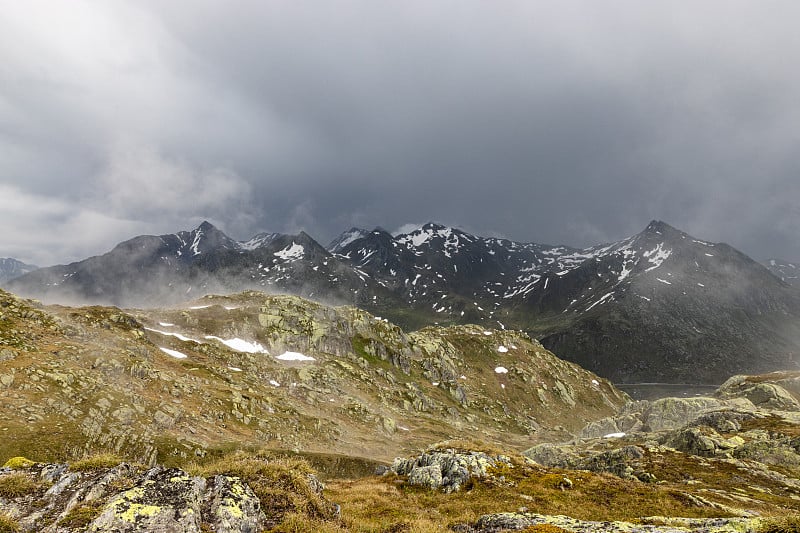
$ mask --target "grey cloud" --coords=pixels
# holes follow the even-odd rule
[[[176,231],[207,217],[238,239],[263,231],[307,231],[323,243],[350,226],[397,228],[411,221],[433,220],[519,240],[584,245],[617,239],[641,230],[651,218],[660,218],[702,238],[727,241],[759,259],[773,254],[798,259],[798,198],[800,78],[796,71],[800,46],[794,26],[800,7],[786,0],[762,4],[741,1],[677,2],[378,2],[129,2],[120,0],[103,4],[75,2],[68,7],[32,2],[8,4],[0,29],[0,181],[13,194],[57,204],[73,221],[102,217],[108,230],[76,239],[62,230],[63,245],[46,252],[48,215],[34,208],[14,236],[0,239],[0,253],[47,262],[73,259],[90,250],[97,254],[133,233]]]

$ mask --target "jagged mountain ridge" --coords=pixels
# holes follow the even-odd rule
[[[0,284],[33,271],[39,268],[38,266],[27,264],[14,258],[0,258]]]
[[[751,373],[796,366],[794,355],[800,351],[800,293],[754,261],[729,246],[699,240],[660,221],[652,221],[641,233],[618,242],[582,249],[478,237],[458,229],[431,223],[397,237],[379,228],[372,231],[352,228],[333,241],[327,250],[307,235],[262,234],[246,242],[234,241],[206,222],[193,231],[158,237],[138,237],[121,244],[106,255],[70,265],[39,270],[10,283],[8,287],[24,295],[50,299],[73,294],[92,301],[127,306],[179,301],[192,294],[227,293],[252,288],[297,294],[338,303],[354,304],[412,329],[431,324],[475,323],[526,330],[564,357],[619,381],[720,382],[733,373]]]
[[[235,241],[207,221],[194,230],[158,236],[139,236],[119,244],[108,253],[78,262],[41,269],[8,284],[10,289],[24,295],[47,300],[127,306],[149,307],[179,302],[194,295],[233,292],[250,288],[269,289],[344,303],[358,302],[358,289],[366,289],[370,295],[381,293],[380,287],[372,287],[364,275],[342,263],[304,232],[294,235],[262,233],[247,241]]]

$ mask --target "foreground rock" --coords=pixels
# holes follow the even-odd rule
[[[298,512],[297,494],[291,494],[283,481],[259,479],[261,498],[255,494],[248,481],[233,475],[194,476],[180,469],[157,466],[143,471],[124,463],[115,467],[75,471],[64,464],[48,464],[10,461],[11,465],[0,469],[0,509],[7,519],[13,521],[21,531],[53,533],[76,530],[98,532],[198,532],[204,531],[257,533],[280,524],[287,513]],[[306,476],[305,486],[293,489],[313,495],[316,513],[329,517],[335,516],[336,508],[322,497],[323,485],[312,476]],[[9,491],[8,487],[21,487],[25,490]]]
[[[477,451],[464,451],[449,447],[439,446],[410,459],[399,458],[394,461],[390,470],[399,475],[408,477],[408,484],[420,486],[449,493],[458,491],[471,480],[485,478],[490,475],[490,470],[511,466],[511,461],[509,457],[502,455],[490,455],[486,453]]]
[[[498,514],[484,515],[471,525],[460,525],[453,529],[459,533],[497,533],[506,531],[523,530],[530,527],[546,525],[571,532],[590,533],[596,532],[621,533],[684,533],[688,532],[703,533],[741,533],[755,530],[759,523],[759,519],[695,519],[658,517],[655,521],[669,525],[634,524],[627,522],[605,522],[577,520],[566,516],[541,515],[530,513],[500,513]]]

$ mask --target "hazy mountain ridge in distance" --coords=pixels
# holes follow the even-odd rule
[[[781,279],[781,280],[794,286],[800,286],[800,261],[789,261],[773,258],[772,258],[763,263],[773,274]]]
[[[38,269],[38,266],[27,264],[14,258],[0,258],[0,283],[4,283],[10,280],[18,277]]]
[[[249,289],[296,294],[327,302],[354,304],[411,330],[433,324],[476,324],[527,331],[560,356],[620,382],[641,381],[719,383],[734,373],[752,373],[796,367],[795,354],[800,353],[800,292],[772,275],[766,268],[730,246],[702,241],[659,221],[653,221],[640,233],[618,242],[582,249],[474,236],[456,228],[430,223],[397,237],[377,227],[373,232],[353,227],[333,241],[327,250],[305,233],[294,235],[265,233],[243,242],[234,241],[206,221],[194,230],[169,235],[136,237],[117,246],[109,253],[70,265],[41,269],[10,282],[8,287],[21,295],[52,301],[78,301],[142,307],[167,305],[209,293],[228,293]]]

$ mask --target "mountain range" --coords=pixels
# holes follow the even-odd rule
[[[618,382],[721,382],[732,374],[761,372],[798,366],[795,359],[800,349],[800,291],[765,267],[726,244],[702,241],[659,221],[652,221],[641,233],[620,241],[582,249],[481,237],[431,222],[405,234],[394,236],[384,230],[352,228],[324,247],[304,232],[294,235],[263,233],[247,241],[235,241],[206,221],[194,230],[159,236],[140,236],[124,242],[106,254],[67,265],[38,269],[4,284],[15,293],[54,302],[102,303],[126,307],[149,307],[173,304],[211,293],[230,293],[248,289],[294,294],[329,303],[357,305],[411,330],[433,324],[449,325],[475,323],[489,327],[519,329],[533,335],[556,354]]]

